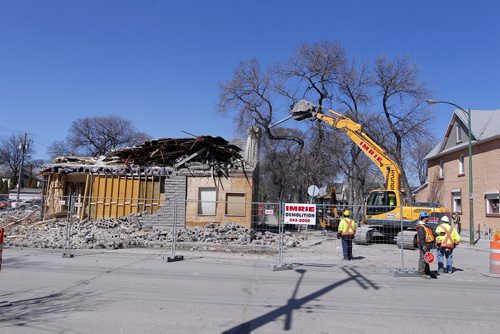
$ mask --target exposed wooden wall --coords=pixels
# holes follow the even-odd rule
[[[92,220],[103,218],[112,218],[140,213],[154,213],[162,207],[165,198],[164,187],[165,178],[160,176],[128,175],[124,176],[97,174],[71,174],[67,175],[49,174],[47,179],[48,183],[47,215],[67,211],[67,207],[58,205],[58,199],[68,199],[68,189],[72,190],[75,201],[80,203],[74,213],[83,219],[87,217]]]
[[[160,193],[161,187],[161,182],[165,182],[163,178],[158,176],[124,176],[102,175],[91,175],[90,188],[91,200],[89,204],[90,208],[90,219],[110,218],[130,215],[140,213],[154,213],[163,205],[164,195]]]

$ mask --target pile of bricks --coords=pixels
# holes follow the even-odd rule
[[[70,243],[72,249],[82,249],[103,248],[110,249],[140,247],[144,248],[161,247],[170,247],[174,237],[172,230],[158,229],[153,225],[143,225],[137,217],[130,216],[117,219],[110,219],[94,221],[79,221],[75,219],[70,225]],[[67,237],[68,225],[65,219],[37,220],[37,211],[27,212],[20,216],[6,218],[0,217],[0,226],[4,226],[6,230],[6,244],[11,246],[45,248],[63,248]],[[185,228],[178,228],[176,234],[176,240],[180,243],[218,244],[268,246],[275,246],[279,241],[279,234],[267,231],[261,232],[234,224],[219,225],[213,223],[203,227]],[[287,231],[284,236],[284,244],[288,247],[295,247],[300,245],[300,240]]]

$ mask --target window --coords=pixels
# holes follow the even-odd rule
[[[395,209],[398,204],[396,195],[394,192],[382,191],[372,191],[369,196],[367,200],[367,215],[376,215],[385,213]]]
[[[201,215],[215,215],[216,213],[216,189],[214,188],[199,188],[199,197],[198,214]]]
[[[457,139],[456,143],[461,143],[462,141],[462,130],[460,124],[457,123],[456,126],[456,139]]]
[[[226,215],[235,216],[239,216],[243,217],[246,215],[245,208],[245,194],[239,193],[227,193],[226,196]]]
[[[444,178],[444,164],[442,160],[439,163],[439,178],[442,179]]]
[[[461,190],[459,189],[457,190],[452,190],[452,211],[461,214],[462,210],[461,194]]]
[[[497,191],[496,193],[487,193],[485,194],[486,206],[486,212],[487,216],[492,215],[500,215],[499,204],[500,206],[500,195]]]
[[[459,175],[464,175],[464,157],[462,154],[459,158],[459,172],[458,170]]]

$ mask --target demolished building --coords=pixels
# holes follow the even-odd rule
[[[204,225],[208,223],[235,223],[245,226],[251,227],[252,206],[248,203],[254,202],[257,192],[258,164],[258,130],[250,129],[247,141],[237,147],[221,137],[201,136],[190,138],[164,138],[147,141],[137,146],[114,150],[99,158],[68,156],[55,158],[51,164],[45,166],[40,174],[44,177],[44,217],[53,217],[67,214],[70,195],[73,202],[74,213],[81,219],[87,218],[91,220],[113,218],[124,216],[149,214],[156,217],[159,223],[171,224],[174,217],[172,213],[175,204],[175,215],[178,224],[189,226]]]

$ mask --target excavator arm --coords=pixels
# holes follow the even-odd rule
[[[307,118],[312,119],[317,119],[339,129],[343,130],[349,137],[372,161],[381,171],[386,182],[386,190],[398,192],[399,194],[401,188],[400,183],[400,177],[401,173],[399,167],[393,160],[389,158],[388,154],[362,130],[362,126],[348,117],[332,110],[327,110],[332,116],[320,112],[321,107],[304,100],[300,100],[294,107],[292,111],[292,118],[298,120],[302,120]]]

